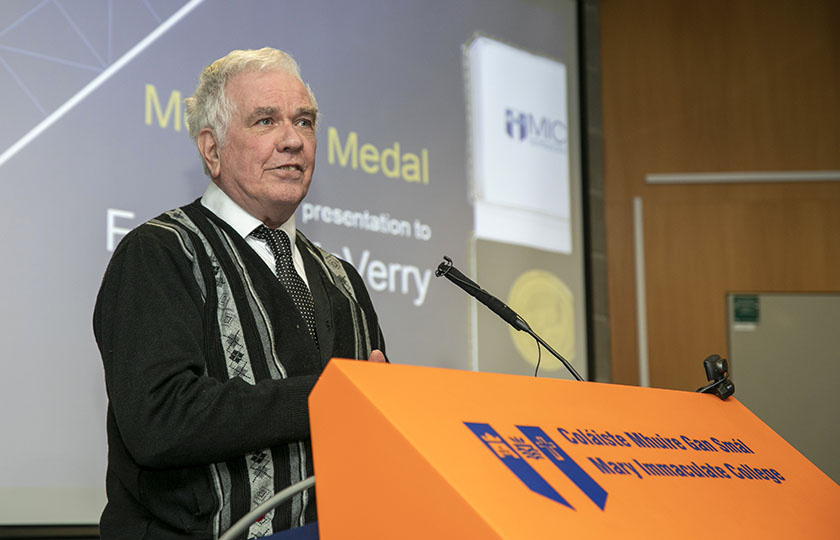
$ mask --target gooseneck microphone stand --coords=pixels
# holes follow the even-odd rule
[[[518,331],[524,331],[530,335],[563,364],[577,381],[585,381],[566,359],[549,345],[531,329],[527,322],[508,306],[498,299],[483,289],[455,268],[450,257],[444,256],[444,261],[440,263],[434,274],[438,277],[445,277],[489,308]]]

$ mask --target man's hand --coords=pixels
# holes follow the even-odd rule
[[[386,361],[384,354],[378,349],[373,349],[368,360],[370,362],[374,362],[385,363]]]

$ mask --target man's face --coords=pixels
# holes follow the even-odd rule
[[[305,86],[295,76],[279,71],[239,73],[227,82],[226,92],[236,109],[231,119],[224,146],[219,149],[219,173],[214,179],[222,190],[250,214],[272,227],[278,226],[291,216],[308,191],[314,169],[316,145],[315,125],[316,115]]]

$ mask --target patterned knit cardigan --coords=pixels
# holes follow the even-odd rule
[[[100,525],[102,538],[216,538],[239,518],[278,491],[313,474],[306,398],[330,357],[367,359],[372,349],[385,349],[377,317],[360,276],[350,265],[319,248],[298,232],[297,240],[316,307],[316,326],[320,349],[308,334],[307,327],[286,291],[255,252],[225,223],[197,201],[151,220],[129,233],[116,249],[102,283],[94,314],[94,330],[102,357],[109,400],[108,419],[109,460],[106,481],[108,500]],[[247,536],[261,536],[316,520],[314,493],[309,489],[253,524]]]

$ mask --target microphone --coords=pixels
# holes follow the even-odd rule
[[[584,380],[567,360],[552,348],[533,331],[525,320],[503,302],[486,291],[455,268],[452,261],[448,256],[444,256],[444,261],[439,264],[435,272],[436,277],[445,277],[483,304],[512,326],[519,331],[524,331],[535,339],[557,358],[578,381]]]
[[[524,331],[529,332],[531,329],[527,323],[507,305],[484,290],[454,267],[452,261],[449,257],[444,256],[444,262],[440,263],[435,272],[436,277],[445,277],[485,305],[492,311],[519,331]]]

